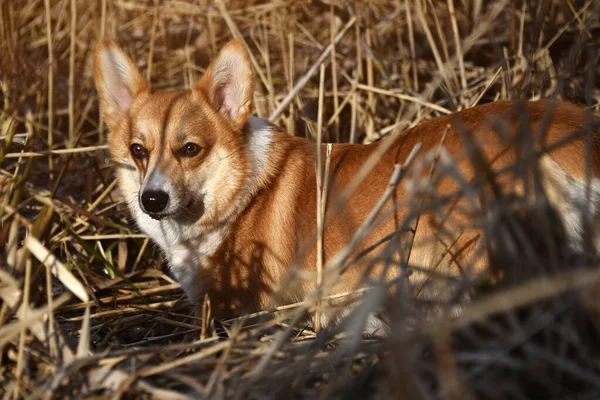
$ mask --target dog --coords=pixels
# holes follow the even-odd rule
[[[246,49],[240,41],[228,42],[189,91],[154,91],[125,53],[112,41],[101,41],[94,55],[94,74],[102,114],[109,131],[108,142],[121,193],[138,227],[164,251],[170,269],[193,304],[199,305],[208,294],[215,318],[221,319],[282,304],[302,301],[316,287],[316,264],[321,253],[326,266],[350,244],[386,191],[391,193],[356,246],[339,261],[355,260],[356,265],[343,267],[340,279],[326,275],[323,279],[336,280],[333,294],[355,290],[366,278],[383,275],[387,283],[403,275],[402,268],[390,267],[383,254],[395,243],[397,251],[387,257],[401,266],[415,266],[425,271],[435,269],[453,275],[464,273],[467,264],[471,274],[484,273],[487,261],[482,227],[471,201],[461,191],[465,182],[481,181],[481,171],[471,156],[478,154],[489,163],[489,171],[497,175],[496,184],[504,191],[523,195],[526,183],[505,172],[522,156],[515,145],[523,126],[521,114],[526,114],[534,152],[547,147],[537,162],[549,203],[558,211],[572,247],[584,247],[582,211],[586,207],[591,222],[597,217],[600,200],[599,140],[595,130],[589,143],[585,134],[566,140],[585,128],[586,110],[571,103],[546,100],[524,102],[496,101],[423,122],[389,139],[367,144],[338,144],[317,146],[313,141],[293,136],[266,120],[251,116],[254,85],[252,66]],[[322,252],[317,251],[317,191],[316,166],[319,151],[328,170]],[[441,198],[458,199],[450,206],[414,211],[426,201],[428,190]],[[416,163],[410,174],[402,166],[413,151],[431,163]],[[405,183],[390,186],[390,179],[395,169],[407,179]],[[354,184],[362,168],[374,160],[366,179]]]

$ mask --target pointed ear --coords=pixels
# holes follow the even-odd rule
[[[232,41],[225,45],[215,60],[211,63],[203,77],[195,84],[193,89],[204,92],[211,106],[217,111],[237,129],[242,128],[246,123],[252,111],[253,81],[252,67],[249,56],[243,44],[239,41]]]
[[[149,85],[143,78],[134,64],[114,42],[106,40],[98,44],[95,51],[94,64],[94,74],[96,85],[100,99],[100,104],[103,115],[110,129],[128,112],[136,95],[148,89]]]

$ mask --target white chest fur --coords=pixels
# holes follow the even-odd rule
[[[195,298],[195,294],[198,289],[196,280],[199,270],[205,267],[206,259],[215,254],[227,236],[227,225],[211,229],[203,229],[193,226],[183,226],[170,219],[156,220],[149,217],[137,206],[133,206],[133,214],[140,229],[157,243],[166,256],[171,271],[184,290],[191,298]]]

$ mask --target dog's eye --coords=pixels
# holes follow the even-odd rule
[[[133,157],[137,159],[142,159],[146,157],[147,155],[146,149],[141,145],[136,143],[135,143],[130,146],[130,151]]]
[[[182,155],[186,157],[192,157],[198,154],[201,150],[200,146],[194,143],[186,143],[182,149]]]

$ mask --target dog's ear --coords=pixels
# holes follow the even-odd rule
[[[94,64],[94,75],[97,89],[99,94],[101,110],[104,118],[108,126],[111,130],[118,122],[129,110],[135,96],[149,88],[148,84],[141,75],[139,71],[127,55],[113,42],[108,40],[104,40],[98,44],[95,51]]]
[[[252,68],[249,56],[243,44],[239,41],[231,41],[222,49],[215,60],[210,64],[202,78],[194,86],[193,90],[203,92],[213,108],[218,112],[237,129],[241,129],[246,123],[252,111],[252,99],[254,86]]]

